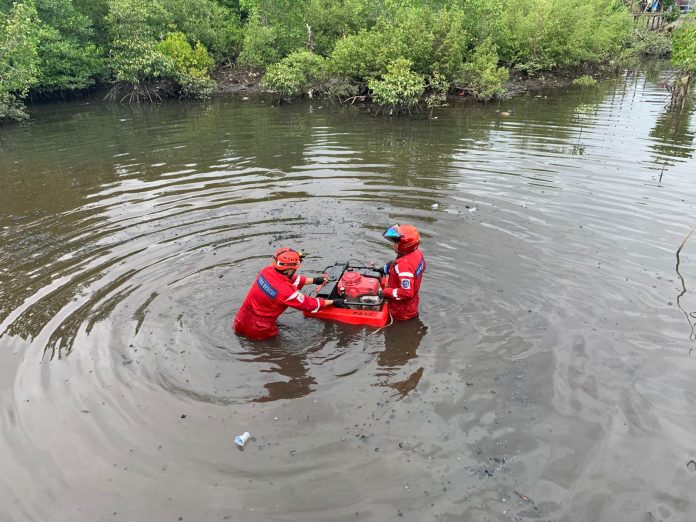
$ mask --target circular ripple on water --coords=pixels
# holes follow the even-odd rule
[[[306,104],[280,108],[186,112],[153,124],[145,114],[107,114],[107,129],[118,129],[118,135],[98,153],[52,151],[43,174],[11,164],[18,199],[25,198],[2,232],[0,322],[3,344],[21,355],[20,368],[8,378],[6,458],[20,502],[36,521],[50,519],[49,502],[29,503],[38,468],[58,484],[64,506],[77,506],[94,479],[114,481],[115,490],[156,492],[164,506],[174,487],[183,504],[225,506],[278,498],[285,505],[267,510],[280,517],[306,509],[292,503],[292,487],[315,492],[309,507],[319,513],[326,498],[337,499],[333,513],[340,519],[364,508],[389,518],[389,502],[356,503],[356,498],[391,498],[406,473],[445,516],[468,509],[463,497],[497,498],[476,475],[465,481],[454,463],[464,448],[481,448],[497,459],[506,448],[520,448],[517,466],[529,466],[527,477],[547,472],[534,456],[557,447],[580,447],[579,455],[597,453],[597,463],[569,462],[570,468],[598,478],[609,446],[617,441],[607,412],[649,412],[656,403],[680,426],[681,392],[689,383],[665,358],[646,363],[660,341],[677,346],[684,336],[682,318],[664,309],[655,320],[645,318],[674,295],[672,245],[683,238],[684,194],[694,193],[680,164],[693,149],[688,141],[669,151],[637,123],[660,112],[658,105],[637,104],[629,94],[610,99],[597,90],[552,103],[529,97],[514,100],[516,111],[504,117],[491,106],[452,111],[435,121],[356,118],[335,113],[308,116]],[[313,274],[338,258],[384,261],[391,257],[380,232],[394,221],[412,221],[422,229],[429,267],[422,293],[422,324],[410,329],[401,324],[375,335],[365,329],[305,319],[295,311],[283,314],[279,339],[255,344],[233,336],[229,323],[256,274],[275,248],[286,243],[311,253],[303,269]],[[62,139],[61,150],[78,141],[83,122],[60,120],[58,137],[36,141],[32,155]],[[252,453],[230,455],[232,435],[253,425],[258,440]],[[470,471],[504,471],[471,451],[464,462]],[[654,448],[657,435],[625,444],[625,453]],[[625,138],[636,147],[628,168],[615,152]],[[654,373],[657,385],[636,384],[640,361]],[[385,481],[382,453],[367,444],[376,440],[395,473]],[[32,197],[46,213],[21,214]],[[75,172],[70,191],[61,186],[62,174]],[[259,488],[246,482],[251,474],[268,483]],[[660,424],[648,413],[635,426]],[[92,513],[104,513],[101,497],[93,501]],[[52,183],[65,201],[50,201]],[[359,486],[350,477],[373,471]],[[658,166],[669,157],[664,180]],[[627,388],[639,399],[621,398]],[[38,178],[46,190],[30,189]],[[311,395],[308,400],[272,401]],[[666,476],[664,490],[677,486]]]

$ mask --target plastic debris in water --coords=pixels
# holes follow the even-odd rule
[[[470,212],[476,212],[478,210],[477,207],[472,207],[467,210]]]
[[[437,210],[439,206],[439,204],[437,203],[435,203],[431,205],[431,207],[433,210]]]
[[[245,432],[241,435],[236,436],[234,440],[235,444],[239,447],[243,447],[246,442],[250,437],[250,433],[249,432]]]

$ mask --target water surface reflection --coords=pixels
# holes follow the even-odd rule
[[[692,317],[696,263],[690,241],[680,250],[675,277],[675,251],[695,222],[693,115],[666,110],[661,70],[631,73],[593,87],[530,93],[489,105],[456,102],[432,119],[379,118],[317,100],[275,107],[263,100],[219,99],[209,102],[137,107],[86,101],[40,106],[31,123],[0,134],[0,449],[0,508],[8,520],[305,520],[493,520],[685,520],[696,511],[692,496],[694,476],[683,464],[693,459],[691,403],[696,391]],[[277,246],[290,245],[312,253],[302,269],[313,275],[338,259],[385,260],[391,255],[380,231],[399,220],[419,226],[429,266],[421,292],[421,319],[377,331],[283,314],[279,339],[254,344],[235,337],[229,325],[253,278]],[[233,436],[248,430],[255,437],[243,452],[233,451]]]
[[[400,370],[411,360],[416,358],[418,349],[423,338],[427,333],[427,326],[418,318],[408,321],[395,323],[384,331],[384,348],[377,357],[377,364],[379,368],[377,376],[383,380],[380,385],[391,387],[399,398],[403,398],[417,386],[423,375],[424,370],[422,366],[417,369],[404,378],[396,377]]]

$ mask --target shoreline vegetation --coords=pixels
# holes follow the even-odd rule
[[[637,56],[670,56],[678,72],[671,87],[682,107],[689,96],[696,65],[696,31],[693,16],[681,16],[675,0],[661,1],[663,12],[646,16],[661,16],[658,32],[643,22],[646,2],[624,0],[99,0],[0,0],[0,122],[26,119],[26,104],[38,100],[76,97],[97,89],[107,89],[106,99],[125,102],[153,102],[167,97],[206,98],[216,92],[273,92],[283,98],[325,96],[345,102],[370,101],[378,113],[395,114],[443,105],[450,94],[486,101],[507,95],[511,86],[569,83],[574,79],[588,86],[596,75],[620,68]]]

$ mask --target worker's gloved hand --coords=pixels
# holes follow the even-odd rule
[[[345,301],[345,299],[334,299],[332,303],[333,306],[337,308],[346,308]]]
[[[393,262],[390,262],[385,264],[380,268],[377,270],[383,275],[388,275],[390,267],[391,267],[392,263]]]
[[[318,285],[323,284],[327,282],[327,277],[325,276],[319,276],[314,278],[313,277],[312,282],[313,284]]]

